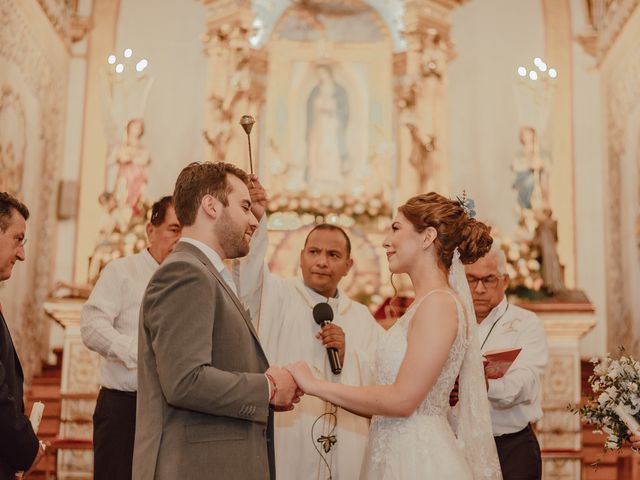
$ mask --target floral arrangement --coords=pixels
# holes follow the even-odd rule
[[[612,359],[609,353],[603,361],[595,357],[591,361],[594,365],[594,372],[589,378],[589,383],[593,391],[587,403],[583,407],[569,406],[569,410],[580,415],[582,420],[597,427],[595,432],[607,435],[604,445],[605,450],[619,449],[624,441],[629,439],[628,431],[637,429],[640,418],[640,363],[632,357],[625,354],[624,348],[620,346],[620,359]]]
[[[540,253],[536,248],[532,247],[531,242],[523,239],[519,240],[514,240],[509,237],[505,236],[495,240],[499,241],[507,259],[507,264],[506,266],[510,281],[508,293],[514,294],[520,297],[533,298],[544,296],[543,287],[543,281],[540,270]]]
[[[284,212],[296,213],[300,215],[310,215],[323,218],[329,215],[345,216],[350,217],[357,222],[376,220],[381,217],[391,216],[391,208],[381,192],[372,195],[364,194],[358,196],[347,194],[329,197],[325,196],[314,196],[305,191],[290,191],[275,194],[271,197],[267,205],[267,213]]]

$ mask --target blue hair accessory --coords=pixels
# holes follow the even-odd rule
[[[475,218],[476,214],[474,200],[468,197],[467,198],[466,190],[463,190],[462,196],[456,196],[457,201],[465,213],[471,218]]]

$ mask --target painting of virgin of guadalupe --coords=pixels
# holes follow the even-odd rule
[[[343,178],[349,173],[351,166],[350,158],[346,136],[349,119],[349,99],[346,89],[334,79],[333,73],[330,67],[322,65],[317,68],[318,81],[311,91],[307,100],[306,111],[306,132],[307,160],[304,178],[308,186],[321,190],[335,186],[337,179]]]

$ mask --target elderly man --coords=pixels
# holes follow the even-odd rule
[[[15,350],[11,336],[0,305],[0,480],[14,480],[17,471],[24,471],[35,465],[44,451],[44,444],[39,442],[28,418],[24,414],[23,391],[23,375],[21,365]],[[0,282],[10,279],[14,263],[25,260],[26,222],[30,216],[26,206],[6,192],[0,192]]]
[[[475,312],[479,326],[478,336],[483,354],[495,350],[522,348],[520,354],[503,378],[488,378],[488,389],[493,429],[504,480],[541,479],[541,456],[538,442],[530,424],[541,418],[540,389],[541,377],[548,359],[548,350],[543,324],[535,314],[509,303],[505,295],[509,280],[506,270],[506,258],[499,245],[495,242],[490,252],[478,261],[465,267],[467,278],[473,298]]]
[[[149,247],[138,254],[114,260],[105,267],[88,300],[83,307],[81,319],[81,332],[83,341],[88,348],[97,352],[103,357],[101,385],[93,418],[94,462],[94,479],[99,480],[131,478],[136,415],[138,324],[140,307],[145,289],[152,275],[173,249],[180,237],[181,227],[177,219],[170,196],[165,196],[153,205],[151,218],[146,227]]]
[[[350,239],[340,227],[324,224],[314,227],[308,235],[300,255],[301,278],[281,278],[271,273],[264,263],[268,243],[265,211],[266,195],[257,178],[251,177],[252,210],[261,223],[252,240],[250,254],[239,266],[239,288],[242,299],[249,307],[269,360],[277,364],[287,364],[301,360],[308,362],[318,376],[331,381],[355,385],[363,385],[372,382],[370,359],[377,338],[382,330],[365,306],[353,301],[338,287],[339,283],[349,272],[353,264]],[[276,467],[279,480],[318,479],[350,480],[358,478],[368,434],[368,420],[353,414],[315,397],[306,396],[295,411],[276,414],[275,425]],[[320,328],[314,321],[314,306],[327,302],[333,312],[333,322]],[[336,348],[342,365],[342,373],[333,374],[327,354],[327,348]]]

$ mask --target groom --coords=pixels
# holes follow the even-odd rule
[[[299,401],[297,387],[287,370],[269,366],[247,312],[239,302],[233,281],[222,260],[245,256],[249,250],[249,241],[258,224],[252,212],[246,173],[228,163],[193,163],[183,169],[177,180],[173,197],[176,215],[183,228],[181,241],[152,277],[144,295],[140,320],[137,411],[133,478],[139,480],[190,478],[274,479],[272,410],[289,410]]]

